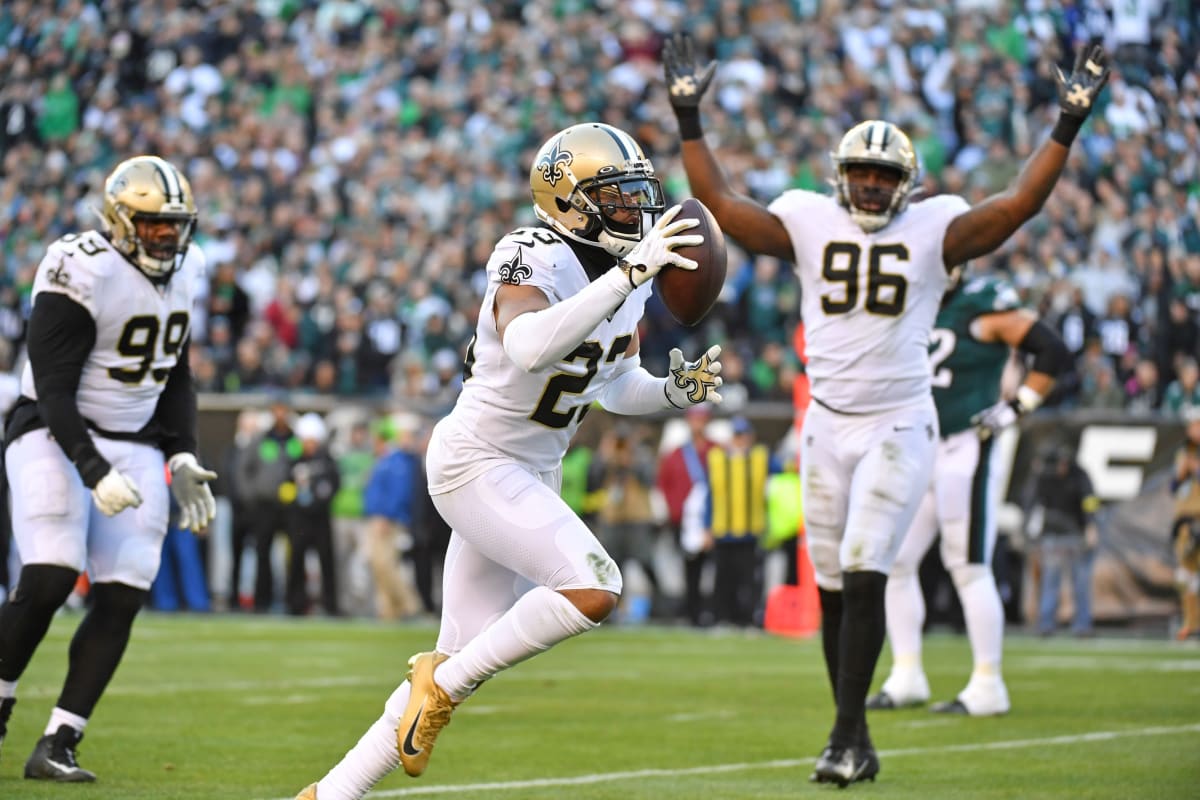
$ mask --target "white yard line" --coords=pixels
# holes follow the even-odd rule
[[[629,780],[717,774],[751,770],[784,769],[810,766],[814,758],[724,764],[674,769],[649,769],[515,781],[427,786],[375,791],[367,796],[371,799],[449,794],[458,795],[476,792],[502,792],[532,789],[589,785]],[[1103,731],[1048,737],[886,750],[880,752],[881,757],[890,757],[1003,750],[1084,743],[1127,738],[1194,733],[1200,733],[1200,723],[1180,726],[1163,726],[1134,729]],[[277,800],[293,800],[291,796]]]

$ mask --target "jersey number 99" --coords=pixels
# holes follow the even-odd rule
[[[166,380],[170,372],[169,368],[151,368],[156,356],[160,331],[160,320],[154,315],[139,315],[129,319],[123,329],[116,347],[118,354],[124,357],[140,359],[140,363],[133,367],[113,367],[108,369],[109,376],[122,383],[133,384],[141,383],[150,372],[155,381],[160,383]],[[162,353],[169,357],[177,354],[186,336],[189,325],[189,315],[183,311],[177,311],[168,316],[162,332]]]

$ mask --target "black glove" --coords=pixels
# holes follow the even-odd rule
[[[698,108],[701,98],[709,86],[717,65],[717,61],[711,61],[702,68],[696,62],[694,41],[691,35],[685,32],[677,32],[664,43],[662,56],[665,76],[670,102],[677,113],[681,110]]]
[[[1061,114],[1059,120],[1051,134],[1051,138],[1069,148],[1083,123],[1092,110],[1096,99],[1109,78],[1110,70],[1105,52],[1100,45],[1093,46],[1090,51],[1086,45],[1080,48],[1071,74],[1067,76],[1057,66],[1055,71],[1056,85]]]
[[[715,60],[700,68],[696,61],[694,42],[690,34],[678,31],[664,43],[662,56],[666,83],[670,103],[679,123],[681,138],[685,140],[701,139],[703,135],[700,123],[699,104],[711,81],[717,65]]]
[[[1088,116],[1099,93],[1109,79],[1110,71],[1105,52],[1100,45],[1095,45],[1089,54],[1086,46],[1080,47],[1073,70],[1068,77],[1056,66],[1056,80],[1058,99],[1062,114],[1082,120]]]

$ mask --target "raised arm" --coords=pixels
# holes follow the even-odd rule
[[[794,260],[794,250],[788,232],[779,219],[760,204],[733,191],[724,173],[704,139],[700,121],[699,104],[712,79],[716,66],[715,60],[702,67],[696,61],[694,42],[688,33],[676,33],[664,44],[663,59],[665,76],[670,102],[679,122],[682,160],[692,192],[713,214],[722,230],[751,252],[769,255],[788,261]]]
[[[1039,211],[1054,187],[1068,158],[1070,146],[1094,105],[1094,101],[1110,76],[1106,56],[1101,46],[1094,46],[1089,53],[1086,47],[1081,48],[1070,77],[1056,70],[1060,116],[1048,140],[1044,141],[1029,158],[1012,185],[1006,190],[983,201],[955,219],[946,231],[943,254],[946,267],[950,269],[976,257],[990,253]]]

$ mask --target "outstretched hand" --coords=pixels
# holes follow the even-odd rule
[[[1073,69],[1069,76],[1056,67],[1055,74],[1059,105],[1063,114],[1081,120],[1085,119],[1093,109],[1095,101],[1110,77],[1110,69],[1105,51],[1101,45],[1095,45],[1089,49],[1085,44],[1079,50]]]
[[[718,390],[723,382],[720,374],[722,366],[719,360],[721,349],[720,345],[713,345],[696,361],[685,361],[682,352],[679,348],[673,348],[669,353],[670,365],[664,388],[667,399],[671,406],[682,409],[708,401],[719,404],[722,398]]]
[[[685,32],[677,32],[664,42],[662,57],[667,88],[671,105],[677,110],[697,109],[701,99],[710,84],[717,65],[717,61],[711,61],[703,67],[697,63],[694,41],[691,35]]]

